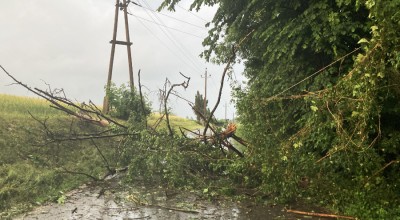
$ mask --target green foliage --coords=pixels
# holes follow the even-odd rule
[[[193,185],[193,182],[188,181],[188,174],[192,172],[189,168],[191,163],[195,162],[192,157],[185,157],[183,148],[189,147],[184,139],[176,138],[171,138],[166,131],[162,132],[158,135],[151,134],[145,131],[142,131],[139,139],[126,141],[123,155],[124,163],[129,165],[129,173],[131,181],[143,181],[149,184],[164,184],[168,186],[178,186],[180,187]]]
[[[242,179],[242,174],[237,173],[238,182],[232,184],[231,180],[227,177],[231,175],[227,172],[227,168],[233,165],[237,155],[228,153],[227,157],[221,154],[220,149],[201,143],[194,139],[189,139],[181,137],[171,138],[166,130],[162,131],[159,130],[157,134],[148,131],[142,130],[139,136],[127,140],[124,144],[122,155],[122,164],[129,165],[129,171],[128,178],[130,182],[143,182],[149,185],[160,185],[171,188],[195,189],[201,191],[208,189],[204,196],[214,197],[221,193],[232,192],[236,184],[240,184],[239,178]],[[136,129],[133,126],[129,129]]]
[[[208,100],[207,99],[205,103],[205,101],[203,95],[199,93],[199,91],[198,90],[195,96],[195,100],[193,108],[194,108],[193,112],[195,113],[197,122],[199,122],[199,124],[202,120],[201,114],[204,117],[208,117],[210,112],[210,110],[203,105],[207,104],[205,105],[207,106],[208,102]],[[205,109],[205,107],[206,108],[206,112]]]
[[[136,90],[137,89],[127,87],[123,84],[118,89],[113,83],[107,93],[109,101],[110,109],[110,114],[115,117],[120,119],[127,120],[130,118],[135,122],[142,122],[146,120],[151,111],[150,105],[146,98],[147,97],[143,97],[143,106],[140,96]]]
[[[399,155],[400,86],[400,45],[400,1],[350,0],[323,1],[277,0],[232,1],[222,0],[214,1],[194,0],[191,9],[197,9],[203,5],[218,5],[208,36],[203,43],[206,48],[202,55],[208,60],[224,63],[230,55],[231,46],[240,44],[238,54],[245,64],[245,76],[249,79],[246,87],[234,89],[243,132],[251,144],[247,161],[236,162],[229,173],[244,172],[252,182],[266,193],[273,195],[279,202],[308,197],[341,213],[357,216],[363,219],[392,219],[398,216],[400,200],[395,196],[400,192]],[[179,0],[166,0],[162,6],[172,10]]]
[[[330,200],[334,197],[339,197],[338,204],[332,203],[342,212],[346,212],[364,219],[371,218],[381,218],[388,219],[398,216],[400,200],[392,196],[400,190],[398,183],[399,152],[399,144],[394,144],[398,139],[399,127],[392,122],[399,119],[400,115],[396,106],[400,97],[393,83],[399,75],[398,63],[399,39],[400,35],[394,30],[399,28],[399,16],[396,8],[400,7],[400,2],[388,4],[379,2],[367,1],[366,5],[370,11],[371,22],[370,26],[371,36],[368,40],[364,38],[359,41],[364,51],[355,57],[353,68],[331,88],[319,98],[313,97],[308,100],[313,100],[322,110],[303,118],[306,125],[310,128],[307,135],[295,139],[305,142],[305,146],[313,146],[305,151],[309,152],[313,150],[322,153],[315,155],[321,158],[318,168],[326,175],[318,178],[322,181],[334,180],[335,187],[349,193],[345,197],[337,193],[333,193],[324,199]],[[350,207],[346,205],[351,203],[355,204]],[[387,17],[394,19],[388,22]],[[320,126],[312,128],[316,124]]]
[[[245,153],[245,159],[240,159],[233,154],[223,155],[218,147],[179,137],[171,138],[166,131],[149,131],[134,123],[128,123],[128,130],[139,135],[129,136],[117,149],[116,163],[120,166],[129,166],[128,178],[132,181],[143,181],[153,184],[164,184],[170,187],[198,188],[207,196],[213,197],[221,193],[235,195],[235,186],[254,189],[278,202],[288,202],[306,198],[310,201],[329,208],[338,213],[365,219],[396,219],[400,214],[399,184],[400,148],[400,111],[398,107],[400,103],[400,35],[400,1],[350,0],[329,1],[271,0],[235,1],[221,0],[194,0],[191,9],[197,9],[203,5],[219,5],[209,35],[203,43],[206,48],[202,55],[208,60],[223,63],[231,56],[231,45],[238,45],[238,56],[245,61],[245,74],[249,81],[244,88],[234,88],[242,133],[251,144]],[[17,186],[22,185],[24,189],[37,185],[55,186],[60,180],[58,175],[42,173],[37,171],[54,164],[73,169],[84,168],[98,174],[101,158],[93,158],[94,149],[82,146],[78,148],[57,145],[52,148],[25,149],[18,134],[4,141],[0,139],[0,144],[13,143],[26,155],[23,164],[11,165],[11,161],[2,156],[0,175],[0,208],[9,209],[8,201],[15,203],[23,198],[45,195],[35,191],[20,190]],[[114,86],[109,93],[112,115],[142,123],[149,113],[143,108],[136,92]],[[166,0],[162,6],[172,9],[179,0]],[[18,154],[7,148],[1,149],[18,159]],[[8,122],[3,128],[15,130],[14,123]],[[59,189],[54,186],[55,198],[60,198]],[[26,130],[33,133],[31,124],[26,124]],[[21,170],[27,170],[29,174],[21,176]],[[37,190],[50,189],[40,186]],[[107,156],[115,156],[111,150]],[[39,155],[48,155],[52,157],[44,158]]]

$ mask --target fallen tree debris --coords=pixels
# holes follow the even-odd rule
[[[334,218],[349,219],[356,220],[357,218],[349,216],[345,216],[332,214],[318,213],[312,212],[308,212],[296,210],[287,209],[286,211],[290,213],[301,214],[301,215],[314,216],[319,217]]]

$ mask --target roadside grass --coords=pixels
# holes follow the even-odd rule
[[[89,141],[50,143],[46,143],[47,135],[43,130],[43,126],[33,119],[28,112],[41,121],[46,121],[46,125],[53,131],[55,136],[73,132],[92,132],[99,128],[94,125],[83,123],[61,112],[49,107],[49,103],[41,99],[4,95],[0,95],[0,219],[8,218],[28,210],[35,205],[50,201],[54,201],[63,196],[63,192],[74,188],[89,180],[86,176],[78,175],[71,175],[64,170],[87,173],[98,178],[105,173],[104,165],[96,149]],[[97,143],[107,158],[112,158],[114,155],[113,148],[108,147],[113,143],[104,140]]]
[[[169,115],[170,122],[172,129],[180,134],[179,127],[181,127],[185,128],[189,130],[194,130],[203,128],[203,126],[199,124],[194,120],[189,119],[181,117],[174,115]],[[153,127],[156,123],[158,119],[162,117],[162,114],[155,112],[150,115],[150,116],[148,120],[148,125]],[[159,126],[158,125],[158,129],[167,129],[167,126],[165,116],[164,116]]]
[[[69,133],[91,133],[103,129],[95,125],[82,122],[73,117],[68,116],[64,113],[50,107],[47,101],[36,98],[31,98],[0,94],[0,219],[11,218],[16,215],[27,211],[33,207],[44,203],[61,201],[65,192],[91,180],[87,176],[71,174],[66,171],[86,173],[98,178],[102,177],[105,173],[104,162],[91,141],[73,141],[53,143],[47,143],[48,135],[59,136]],[[110,139],[94,140],[112,167],[117,167],[119,159],[117,141]],[[171,115],[171,125],[175,131],[179,131],[179,127],[184,127],[190,130],[194,130],[203,127],[194,121]],[[51,134],[45,132],[42,125],[32,118],[30,114],[40,121],[46,121],[46,126],[52,130]],[[153,113],[148,121],[152,126],[161,115]],[[159,129],[166,129],[165,119],[161,124]]]
[[[63,115],[61,112],[53,108],[50,108],[48,102],[42,99],[36,98],[30,98],[10,95],[0,94],[0,98],[1,102],[0,107],[0,115],[4,117],[13,117],[20,116],[24,117],[29,112],[34,115],[43,115],[50,116],[59,115],[57,116]]]

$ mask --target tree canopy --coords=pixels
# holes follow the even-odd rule
[[[197,122],[199,122],[203,121],[202,116],[205,117],[209,116],[209,109],[207,108],[208,100],[205,100],[202,94],[201,95],[199,91],[198,90],[195,96],[195,100],[193,108],[194,114],[195,112]],[[206,103],[206,107],[205,105]]]
[[[231,46],[237,45],[237,60],[243,60],[245,65],[244,75],[249,79],[247,85],[233,89],[241,124],[247,138],[252,145],[248,152],[246,161],[238,161],[245,176],[244,180],[250,187],[258,187],[265,192],[274,195],[277,200],[286,200],[302,197],[313,198],[316,203],[327,206],[340,212],[365,218],[391,218],[400,214],[398,194],[400,190],[399,178],[400,146],[400,111],[398,107],[400,98],[400,43],[400,1],[350,0],[320,0],[316,1],[288,0],[194,0],[190,8],[197,10],[204,5],[219,7],[210,24],[209,35],[203,42],[205,49],[202,55],[205,59],[220,63],[226,62],[231,55]],[[172,10],[180,0],[166,0],[160,7]]]

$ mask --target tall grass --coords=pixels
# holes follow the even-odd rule
[[[93,125],[79,122],[75,118],[66,116],[65,114],[50,107],[48,102],[37,98],[30,98],[7,95],[0,95],[0,219],[9,218],[28,209],[34,205],[49,201],[56,201],[62,191],[71,189],[89,180],[85,176],[66,174],[63,169],[88,173],[98,177],[104,174],[104,165],[94,146],[88,141],[50,143],[46,142],[48,134],[43,130],[43,126],[31,117],[30,113],[42,121],[46,121],[46,125],[54,132],[50,135],[62,135],[70,132],[89,133],[97,131],[99,128]],[[113,153],[111,141],[105,140],[97,143],[100,148],[104,149],[104,153],[112,163]]]
[[[58,116],[62,115],[62,113],[53,108],[50,108],[50,103],[43,99],[37,98],[32,98],[16,96],[3,94],[0,94],[0,116],[14,117],[19,116],[27,116],[28,112],[34,115],[41,115],[52,116],[56,115]]]
[[[173,115],[169,115],[170,122],[171,126],[175,131],[179,131],[179,127],[183,127],[190,130],[194,130],[202,128],[203,126],[198,123],[194,120],[187,119],[179,116]],[[159,113],[152,113],[148,119],[148,123],[150,126],[154,126],[159,118],[163,116]],[[165,116],[164,116],[159,126],[160,129],[167,129]]]

